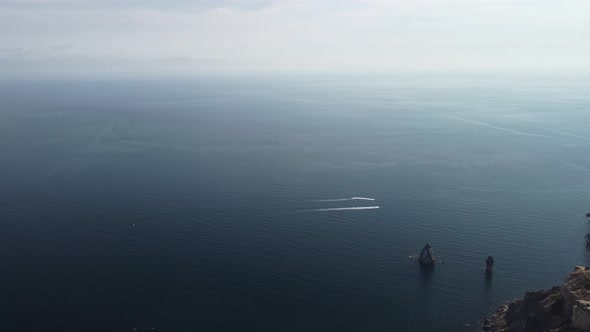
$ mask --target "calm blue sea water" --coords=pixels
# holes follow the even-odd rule
[[[525,291],[558,285],[575,264],[588,264],[583,237],[590,229],[583,215],[590,210],[590,84],[503,80],[419,81],[368,77],[300,78],[223,78],[175,81],[51,82],[0,82],[0,331],[17,331],[161,331],[462,331],[471,331],[499,303],[522,296]],[[429,241],[437,257],[446,261],[431,273],[422,273],[413,257]],[[483,269],[487,255],[496,257],[496,270],[492,280],[485,280]],[[373,199],[339,200],[354,197]]]

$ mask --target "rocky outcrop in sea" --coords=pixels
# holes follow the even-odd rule
[[[494,263],[494,259],[492,256],[488,256],[488,257],[486,260],[486,266],[485,270],[486,274],[491,275],[493,272]]]
[[[435,259],[434,258],[432,249],[430,244],[428,243],[427,243],[421,252],[418,260],[422,267],[434,267],[435,263]]]

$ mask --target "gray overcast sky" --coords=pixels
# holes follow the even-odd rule
[[[493,72],[589,73],[590,67],[590,0],[344,0],[338,1],[214,0],[0,0],[0,75],[126,75],[130,74],[165,75],[231,72]]]

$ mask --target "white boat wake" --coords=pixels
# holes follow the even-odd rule
[[[318,212],[337,211],[356,210],[367,210],[378,209],[381,207],[379,206],[362,206],[360,207],[350,207],[330,208],[325,208],[308,210],[304,210],[304,211],[313,212]]]
[[[358,200],[371,201],[375,201],[375,198],[361,197],[353,197],[351,198],[344,198],[330,199],[326,199],[314,200],[317,202],[338,202],[343,201]]]

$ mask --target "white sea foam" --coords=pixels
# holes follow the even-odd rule
[[[315,200],[318,202],[337,202],[341,201],[360,200],[371,201],[375,201],[375,198],[361,197],[353,197],[351,198],[345,198],[329,199],[325,199]]]
[[[360,197],[352,197],[351,200],[363,200],[372,201],[376,200],[374,198]]]
[[[356,210],[365,210],[378,209],[381,207],[379,206],[362,206],[360,207],[350,207],[330,208],[323,208],[319,209],[307,210],[305,211],[314,212],[318,212],[337,211]]]

